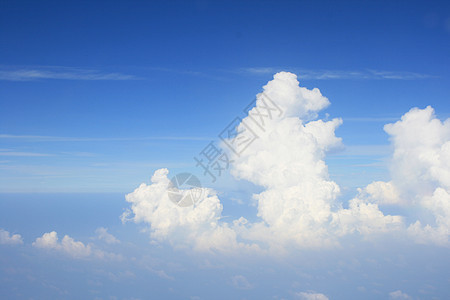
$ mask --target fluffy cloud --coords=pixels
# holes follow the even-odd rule
[[[402,229],[402,219],[398,216],[383,216],[378,208],[379,205],[394,205],[416,213],[410,217],[417,219],[411,224],[406,224],[406,233],[419,243],[432,243],[449,247],[450,221],[450,118],[443,122],[436,118],[433,109],[429,106],[424,109],[413,108],[408,112],[396,123],[385,125],[384,129],[389,135],[394,150],[391,160],[390,169],[392,178],[390,182],[376,181],[359,190],[359,195],[354,199],[350,201],[350,207],[354,206],[357,201],[361,202],[360,207],[373,208],[372,214],[366,211],[365,220],[361,220],[360,225],[365,226],[374,218],[383,219],[388,222],[375,222],[380,225],[385,224],[380,230],[387,231],[394,229]],[[349,230],[358,228],[353,223],[358,218],[347,213],[346,222],[351,225]],[[339,212],[340,219],[343,220],[342,212]]]
[[[443,122],[436,118],[433,109],[429,106],[424,109],[413,108],[401,118],[401,120],[393,124],[387,124],[384,128],[389,135],[394,148],[391,164],[392,181],[388,182],[375,182],[367,186],[364,190],[375,203],[386,204],[394,204],[410,207],[421,213],[415,216],[418,220],[408,226],[408,233],[419,243],[435,243],[441,245],[449,245],[450,223],[450,118]],[[430,216],[435,222],[430,222]]]
[[[405,293],[400,290],[396,290],[398,291],[394,291],[390,293],[389,294],[389,298],[392,299],[402,299],[407,300],[412,299],[409,295]]]
[[[340,193],[340,187],[329,178],[328,168],[324,160],[327,152],[341,146],[341,139],[335,136],[335,130],[342,122],[339,118],[329,121],[317,120],[309,121],[311,117],[317,116],[317,112],[329,105],[328,99],[323,96],[318,89],[308,90],[299,86],[296,76],[290,73],[282,72],[275,75],[273,80],[264,87],[264,92],[258,95],[256,105],[242,122],[241,135],[245,135],[243,124],[255,124],[255,117],[263,112],[267,115],[267,102],[274,101],[283,111],[282,117],[264,118],[264,127],[257,131],[259,138],[247,147],[243,153],[239,155],[229,152],[235,162],[232,166],[231,174],[240,179],[244,179],[266,188],[264,192],[253,196],[258,202],[258,215],[264,221],[252,226],[248,235],[255,239],[270,237],[272,245],[295,242],[299,247],[314,247],[335,244],[335,235],[352,233],[357,231],[363,234],[383,230],[402,221],[397,217],[384,216],[377,206],[366,203],[360,199],[352,200],[348,209],[342,209],[336,199]]]
[[[328,300],[329,298],[323,294],[319,293],[311,292],[300,292],[295,295],[300,299],[305,300]]]
[[[341,192],[339,186],[330,179],[325,159],[326,154],[331,150],[341,147],[341,139],[335,136],[335,129],[343,122],[339,119],[327,120],[316,120],[318,112],[330,104],[318,89],[309,90],[299,86],[296,75],[280,71],[264,88],[264,92],[257,95],[256,104],[237,127],[237,134],[221,144],[233,162],[230,171],[235,178],[249,181],[263,188],[261,193],[252,195],[257,204],[258,222],[248,222],[244,217],[228,223],[221,220],[223,207],[215,191],[205,188],[199,189],[199,199],[195,205],[188,207],[181,207],[174,204],[168,197],[169,182],[167,169],[156,170],[149,185],[143,184],[125,197],[132,207],[123,218],[148,224],[151,237],[156,240],[167,240],[178,246],[189,245],[199,250],[214,250],[228,252],[238,249],[267,249],[279,254],[288,246],[293,245],[298,248],[331,246],[339,243],[339,237],[352,234],[367,236],[372,234],[406,230],[405,219],[401,216],[385,215],[380,207],[387,205],[417,205],[435,217],[435,224],[423,226],[420,220],[409,226],[408,232],[423,241],[443,244],[447,243],[450,214],[449,188],[450,184],[450,120],[443,123],[433,117],[433,110],[429,107],[423,110],[414,109],[404,115],[399,122],[384,126],[395,148],[392,161],[392,180],[388,182],[376,181],[360,189],[356,197],[346,204],[336,201]],[[236,141],[240,141],[241,149],[229,149]],[[190,190],[180,190],[180,193],[190,193]]]
[[[392,182],[387,182],[377,181],[370,184],[364,189],[360,189],[360,193],[362,194],[366,193],[366,197],[372,202],[382,205],[388,205],[405,204],[399,196],[399,192],[396,187]]]
[[[86,245],[79,241],[76,241],[71,237],[66,234],[60,242],[58,238],[57,232],[53,231],[48,233],[44,233],[41,237],[39,237],[31,244],[37,248],[49,250],[55,250],[66,254],[73,258],[80,259],[86,258],[93,257],[101,259],[109,259],[122,260],[121,256],[111,253],[105,252],[98,249],[94,249],[90,244]]]
[[[213,189],[198,188],[198,192],[199,198],[196,205],[185,207],[178,206],[170,200],[168,191],[170,181],[167,176],[169,172],[167,169],[158,169],[153,176],[150,185],[142,184],[132,193],[126,195],[126,200],[132,204],[131,211],[126,212],[121,218],[125,220],[132,214],[131,219],[136,222],[144,222],[151,225],[151,236],[156,240],[165,240],[169,238],[179,246],[189,245],[194,247],[199,250],[218,250],[228,252],[243,247],[248,247],[242,243],[238,243],[236,239],[236,232],[230,228],[228,224],[219,222],[220,220],[223,207]],[[179,191],[185,194],[191,191],[185,190],[180,189]]]
[[[22,238],[20,234],[14,234],[12,235],[7,231],[3,229],[0,229],[0,245],[12,245],[23,244],[23,242]]]

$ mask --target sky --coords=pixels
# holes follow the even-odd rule
[[[450,4],[445,1],[68,1],[1,1],[0,6],[0,294],[7,299],[424,299],[449,299],[450,239]]]

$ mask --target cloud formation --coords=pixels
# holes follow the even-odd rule
[[[223,207],[215,192],[211,189],[203,188],[199,188],[199,193],[200,197],[196,205],[188,207],[181,207],[176,205],[169,199],[168,188],[170,181],[167,176],[169,172],[167,169],[158,169],[152,177],[150,185],[142,184],[132,193],[126,195],[126,199],[131,205],[131,210],[126,211],[122,216],[122,221],[131,220],[138,223],[143,222],[151,225],[150,234],[153,239],[161,241],[170,237],[170,241],[176,246],[184,246],[189,245],[199,250],[205,251],[210,250],[216,250],[225,252],[229,252],[238,248],[248,247],[242,243],[238,243],[236,239],[236,232],[226,223],[220,222],[221,215]],[[179,190],[183,193],[189,193],[189,190]]]
[[[86,245],[80,241],[76,241],[71,237],[66,234],[60,242],[58,238],[57,232],[53,231],[51,232],[45,233],[40,237],[37,238],[32,244],[34,247],[46,250],[52,250],[60,252],[65,254],[73,258],[78,259],[94,258],[103,259],[122,260],[121,256],[113,253],[109,253],[95,248],[90,244]]]
[[[116,244],[120,243],[120,239],[119,241],[114,235],[110,234],[107,230],[107,228],[102,227],[98,227],[100,228],[97,228],[95,232],[96,232],[97,236],[98,239],[103,241],[108,244]]]
[[[29,152],[8,151],[4,151],[0,150],[0,156],[6,156],[25,157],[45,157],[52,156],[52,154],[41,153]]]
[[[442,245],[450,245],[448,239],[450,232],[450,118],[443,122],[435,117],[433,108],[429,106],[424,109],[413,108],[396,123],[385,125],[384,129],[390,136],[394,149],[391,165],[392,182],[379,184],[383,186],[391,186],[395,193],[390,193],[385,190],[380,192],[379,198],[389,198],[391,202],[395,202],[417,208],[421,211],[433,217],[434,222],[425,224],[420,220],[409,226],[408,233],[421,243],[431,242]]]
[[[300,292],[296,294],[297,297],[302,300],[328,300],[329,298],[323,294],[322,293],[308,292]]]
[[[60,66],[61,67],[28,67],[17,69],[6,68],[0,69],[0,80],[15,81],[30,81],[44,79],[80,80],[134,80],[139,79],[133,75],[129,75],[118,73],[108,73],[95,70]]]
[[[0,229],[0,245],[16,245],[23,244],[23,240],[20,234],[12,234],[12,235],[7,231],[3,229]]]
[[[400,71],[385,71],[366,69],[368,70],[316,70],[297,68],[290,68],[292,72],[299,74],[297,78],[304,79],[323,80],[344,79],[381,80],[379,79],[396,80],[415,80],[426,79],[436,77],[431,75],[414,72]],[[244,68],[240,69],[240,72],[257,75],[270,74],[280,72],[282,68],[268,67],[252,67],[250,68]]]
[[[400,290],[397,290],[390,293],[389,294],[389,298],[392,299],[400,299],[407,300],[412,299],[409,295],[405,293]]]
[[[150,185],[143,184],[125,198],[132,205],[126,216],[130,221],[148,223],[151,237],[158,240],[166,240],[176,245],[190,245],[199,250],[210,250],[228,252],[238,249],[265,251],[281,253],[289,247],[302,248],[326,247],[339,244],[339,237],[354,235],[367,238],[376,233],[407,232],[417,240],[444,245],[448,243],[450,212],[450,121],[441,122],[434,117],[432,108],[413,109],[402,117],[398,123],[385,125],[385,131],[390,135],[394,150],[392,161],[392,180],[388,182],[376,181],[358,190],[357,196],[346,203],[339,202],[340,188],[329,176],[325,158],[329,151],[342,147],[342,140],[335,135],[336,128],[343,123],[341,119],[325,120],[317,119],[318,113],[329,105],[329,101],[317,88],[310,90],[300,86],[296,75],[286,72],[280,72],[263,88],[263,92],[257,95],[255,105],[237,128],[237,135],[229,138],[222,146],[233,162],[230,172],[237,179],[249,181],[263,188],[262,193],[252,195],[257,204],[257,215],[260,221],[250,222],[243,217],[228,223],[221,220],[223,207],[215,191],[203,188],[199,202],[192,207],[182,208],[173,204],[166,193],[169,182],[167,169],[156,170]],[[386,205],[404,207],[408,205],[416,205],[434,216],[436,223],[423,226],[420,217],[412,224],[406,224],[405,217],[400,215],[387,215],[380,209]],[[237,141],[248,141],[249,126],[256,138],[246,145],[242,152],[226,148]]]
[[[0,139],[13,140],[20,140],[30,142],[109,142],[122,141],[120,142],[133,141],[161,140],[174,141],[184,140],[191,141],[209,141],[211,137],[199,137],[191,136],[193,137],[185,136],[182,137],[178,136],[163,136],[141,137],[95,137],[91,138],[83,137],[73,137],[51,136],[24,135],[23,135],[0,134]]]

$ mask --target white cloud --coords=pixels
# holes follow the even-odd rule
[[[420,203],[422,207],[429,210],[435,216],[435,225],[433,226],[429,224],[422,226],[421,220],[418,220],[408,228],[408,233],[414,237],[418,243],[434,243],[440,245],[449,246],[450,224],[450,196],[449,192],[442,188],[437,188],[434,192],[432,196],[424,196]]]
[[[400,230],[403,228],[403,218],[399,216],[384,215],[382,211],[379,208],[377,204],[372,203],[368,203],[366,199],[357,197],[349,201],[349,209],[342,209],[333,214],[334,222],[336,233],[340,236],[351,234],[356,232],[363,235],[370,235],[374,233],[385,233]]]
[[[361,193],[367,193],[367,196],[374,202],[380,204],[403,204],[403,202],[399,195],[399,192],[396,187],[392,182],[388,182],[376,181],[368,185],[364,190],[360,190]]]
[[[351,79],[378,80],[382,79],[389,80],[415,80],[426,79],[436,77],[431,75],[414,72],[402,71],[383,71],[366,69],[368,70],[316,70],[297,68],[289,68],[291,72],[298,74],[298,78],[303,79],[323,80],[344,79]],[[240,72],[257,75],[264,75],[276,73],[282,71],[282,68],[268,67],[253,67],[249,68],[244,68],[240,69]]]
[[[15,81],[29,81],[43,79],[81,80],[134,80],[139,79],[135,76],[118,73],[108,73],[95,70],[69,67],[25,67],[16,69],[11,68],[5,69],[7,68],[0,69],[0,80]]]
[[[8,151],[0,151],[0,156],[8,156],[27,157],[40,157],[53,156],[50,154],[40,153],[30,152],[26,152]]]
[[[32,244],[34,247],[47,250],[53,250],[58,251],[77,259],[90,258],[88,257],[103,259],[121,260],[123,258],[121,256],[113,253],[109,253],[95,248],[90,244],[86,245],[79,241],[76,241],[71,237],[66,234],[60,242],[58,238],[57,232],[53,231],[48,233],[44,233],[42,236],[37,238]]]
[[[32,142],[37,142],[35,141],[44,142],[106,142],[123,141],[121,142],[130,141],[136,141],[159,140],[176,141],[180,140],[199,141],[208,141],[212,139],[209,137],[204,137],[186,136],[182,137],[178,136],[161,136],[139,137],[95,137],[91,138],[83,137],[74,137],[52,136],[25,135],[0,134],[0,139],[15,140],[22,140]],[[9,151],[9,149],[0,149],[0,151]]]
[[[0,229],[0,245],[14,245],[23,244],[23,240],[20,234],[14,234],[12,235],[7,231],[3,229]]]
[[[245,276],[241,275],[236,275],[231,277],[231,282],[233,286],[237,289],[245,290],[252,289],[253,287],[253,285],[249,283],[249,282]]]
[[[407,205],[420,211],[419,219],[409,226],[408,233],[419,243],[435,243],[441,245],[449,245],[450,223],[450,119],[442,122],[434,116],[434,110],[429,106],[424,109],[413,108],[409,112],[402,116],[401,120],[395,123],[385,125],[385,130],[389,135],[394,148],[391,164],[392,181],[388,182],[374,182],[364,189],[380,203]],[[430,225],[428,215],[435,219]]]
[[[225,223],[219,223],[223,207],[214,191],[210,189],[203,188],[199,188],[198,192],[200,198],[195,206],[185,207],[180,207],[174,204],[170,199],[168,193],[169,180],[167,176],[169,172],[166,168],[155,171],[151,180],[153,184],[147,185],[143,183],[133,192],[125,196],[126,200],[132,204],[130,211],[122,216],[122,220],[126,220],[129,216],[135,222],[144,222],[151,225],[151,237],[157,240],[169,240],[179,246],[189,245],[203,251],[214,250],[228,252],[245,245],[236,241],[236,233]],[[189,193],[189,190],[179,190],[183,193]]]
[[[401,218],[386,216],[376,206],[359,199],[353,199],[348,209],[340,209],[336,199],[340,192],[339,186],[329,178],[328,169],[324,161],[326,153],[334,148],[341,147],[341,139],[335,136],[335,130],[342,122],[339,118],[328,121],[318,120],[308,121],[317,116],[317,112],[328,106],[329,102],[318,89],[308,90],[299,86],[299,82],[294,74],[282,72],[275,75],[273,80],[264,87],[264,93],[258,95],[256,106],[250,113],[251,114],[263,109],[264,105],[262,98],[266,96],[276,102],[285,113],[281,118],[265,119],[264,130],[257,131],[260,137],[239,156],[229,152],[234,161],[230,173],[237,178],[244,179],[266,188],[264,192],[253,196],[258,202],[258,214],[264,222],[251,225],[248,237],[264,242],[268,240],[272,247],[295,242],[300,247],[314,247],[334,244],[336,235],[347,234],[357,231],[362,234],[368,234],[375,231],[385,231],[387,227],[401,222]],[[242,123],[251,124],[252,119],[247,116]]]
[[[405,300],[412,299],[409,295],[405,293],[400,290],[397,290],[390,293],[389,294],[389,298],[392,299],[403,299]]]
[[[296,293],[296,295],[299,299],[304,300],[328,300],[329,298],[323,294],[322,293],[308,292],[298,292],[300,293]]]
[[[410,194],[422,193],[426,189],[431,189],[437,186],[441,186],[446,188],[450,188],[450,118],[443,123],[434,117],[434,110],[429,106],[424,109],[413,108],[401,118],[401,120],[393,124],[385,125],[385,130],[389,135],[395,149],[393,154],[392,171],[394,181],[404,189],[407,188],[411,190]]]
[[[376,181],[359,190],[358,195],[349,201],[347,207],[336,199],[340,194],[340,188],[329,176],[325,158],[328,152],[342,146],[341,139],[335,136],[335,130],[342,122],[339,118],[328,121],[317,119],[318,112],[330,105],[328,99],[317,89],[310,90],[300,86],[296,76],[292,73],[280,72],[264,87],[263,93],[258,94],[256,104],[238,126],[238,135],[222,144],[233,162],[230,171],[235,178],[246,180],[265,189],[253,197],[257,204],[257,214],[261,221],[249,222],[244,218],[229,222],[222,220],[222,205],[214,190],[201,188],[201,196],[196,205],[189,207],[179,207],[170,201],[167,192],[169,181],[167,168],[155,171],[150,185],[143,184],[125,198],[132,205],[127,217],[134,221],[148,223],[151,238],[169,241],[177,246],[191,246],[198,250],[212,250],[226,252],[245,249],[264,249],[279,254],[292,245],[298,248],[322,247],[339,244],[339,237],[355,234],[368,238],[374,233],[406,232],[405,219],[399,215],[385,215],[379,206],[390,205],[403,206],[413,204],[435,216],[435,225],[422,226],[420,220],[409,227],[408,232],[426,242],[430,240],[443,245],[447,242],[450,214],[449,188],[450,184],[450,120],[443,123],[433,117],[433,110],[429,107],[424,110],[414,109],[403,116],[400,122],[384,126],[395,148],[392,163],[392,180],[388,182]],[[254,137],[253,142],[234,152],[229,150],[226,144],[233,145],[234,141],[247,141],[250,133]],[[253,132],[247,130],[250,125]]]
[[[101,240],[102,240],[108,244],[117,244],[121,242],[116,238],[116,237],[109,233],[108,234],[107,228],[101,227],[100,227],[96,229],[97,238]]]
[[[91,255],[92,250],[90,245],[85,246],[82,242],[76,241],[66,234],[61,242],[58,241],[57,232],[53,231],[48,233],[44,233],[42,237],[37,238],[32,245],[35,247],[45,249],[53,249],[62,251],[69,255],[77,258],[86,257]]]
[[[196,248],[232,249],[238,247],[237,232],[243,238],[273,245],[292,240],[303,246],[319,245],[331,238],[326,229],[332,220],[331,205],[339,193],[337,184],[329,180],[327,167],[323,159],[327,151],[340,146],[341,140],[334,135],[334,129],[342,123],[338,118],[327,122],[321,120],[306,122],[317,116],[317,112],[329,105],[328,99],[322,95],[318,89],[309,90],[300,86],[295,75],[283,72],[276,75],[264,88],[264,92],[257,96],[256,106],[242,122],[249,124],[257,119],[260,113],[264,114],[266,105],[274,105],[270,99],[276,99],[276,104],[284,111],[275,118],[264,120],[264,128],[258,131],[259,137],[240,156],[229,154],[234,162],[231,172],[235,177],[247,180],[267,188],[264,192],[254,196],[258,201],[258,214],[264,222],[245,225],[239,222],[231,225],[220,221],[222,206],[215,192],[209,189],[203,189],[203,198],[197,205],[187,208],[178,208],[168,199],[167,188],[169,181],[167,177],[168,170],[162,169],[155,172],[151,185],[143,184],[126,198],[132,205],[133,221],[151,223],[151,236],[160,239],[170,236],[187,237],[195,241]]]
[[[396,205],[400,207],[416,211],[417,220],[408,225],[407,234],[420,243],[432,243],[444,246],[450,246],[449,238],[450,232],[450,118],[442,122],[436,118],[433,109],[429,106],[424,109],[414,108],[402,116],[401,120],[395,123],[385,125],[384,129],[389,135],[394,150],[390,164],[390,169],[392,180],[388,182],[376,181],[359,190],[358,198],[370,205]],[[390,230],[387,226],[385,229]]]

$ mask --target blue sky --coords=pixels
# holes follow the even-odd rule
[[[345,122],[338,132],[347,145],[372,144],[387,144],[387,137],[381,129],[385,123],[395,120],[412,107],[423,107],[432,103],[438,114],[447,117],[449,31],[446,13],[448,6],[443,3],[412,2],[407,5],[397,2],[378,4],[351,2],[341,5],[320,1],[315,4],[288,2],[278,3],[184,2],[118,3],[113,6],[101,1],[96,4],[6,1],[2,6],[1,93],[1,133],[5,135],[67,137],[64,141],[27,138],[1,138],[1,146],[11,152],[26,152],[17,157],[2,153],[2,161],[7,161],[8,168],[2,170],[2,178],[15,177],[0,187],[5,192],[25,191],[22,182],[26,181],[26,192],[67,191],[126,192],[144,178],[153,168],[170,164],[183,168],[192,164],[192,156],[202,150],[207,139],[214,138],[261,90],[261,86],[280,70],[292,71],[300,76],[302,86],[319,88],[333,102],[326,112],[332,117],[341,117]],[[90,184],[89,173],[106,177],[101,183]],[[95,140],[70,141],[70,139],[90,138]],[[52,156],[24,156],[36,153]],[[31,166],[47,170],[37,172]],[[194,139],[177,141],[177,137]],[[120,173],[111,178],[111,172]]]
[[[10,299],[59,298],[146,299],[148,282],[158,290],[153,298],[214,298],[213,288],[222,291],[223,298],[260,298],[269,295],[283,299],[322,296],[332,299],[366,298],[443,299],[448,297],[448,247],[439,242],[417,244],[404,237],[429,223],[448,242],[448,227],[437,211],[445,211],[446,204],[438,209],[430,208],[429,201],[449,190],[445,162],[448,122],[437,129],[430,124],[450,118],[450,4],[445,1],[98,1],[1,1],[0,11],[0,228],[8,233],[1,246],[0,287]],[[352,235],[343,237],[340,250],[321,249],[319,257],[286,241],[286,255],[281,258],[271,252],[247,262],[247,253],[233,256],[238,262],[216,250],[204,256],[185,240],[179,242],[178,222],[173,223],[177,235],[158,235],[157,211],[139,220],[139,185],[144,182],[153,190],[150,179],[157,169],[168,168],[171,176],[181,172],[196,174],[203,186],[215,189],[223,207],[220,217],[224,230],[243,215],[252,225],[262,220],[270,225],[270,217],[256,214],[264,209],[252,195],[267,192],[281,192],[279,187],[270,187],[255,171],[264,159],[246,174],[253,158],[237,163],[232,174],[225,172],[214,183],[193,160],[212,141],[219,145],[219,135],[235,117],[246,118],[245,108],[262,91],[280,96],[280,103],[284,103],[281,85],[294,79],[288,76],[274,80],[274,74],[281,71],[296,74],[300,86],[309,89],[318,88],[331,104],[313,111],[324,123],[340,117],[343,123],[334,130],[342,142],[323,156],[329,175],[320,179],[339,185],[335,215],[350,206],[350,199],[368,197],[378,205],[385,216],[398,214],[405,218],[405,232],[374,239],[377,248],[372,249],[370,239]],[[35,239],[53,231],[58,232],[60,242],[65,234],[92,247],[81,259],[62,246],[54,246],[55,261]],[[439,163],[406,168],[424,156],[409,156],[429,146]],[[389,132],[382,126],[398,121],[414,107],[421,109]],[[430,179],[417,193],[419,198],[408,202],[408,181],[417,186]],[[121,242],[107,244],[97,231],[104,227]],[[375,188],[398,193],[400,198],[394,201],[385,193],[382,200],[375,200]],[[127,208],[132,213],[130,221],[123,224],[119,218]],[[119,260],[97,259],[106,253],[117,253]],[[429,104],[434,110],[434,120],[424,121]],[[410,143],[415,131],[426,147]],[[297,163],[308,173],[307,162],[291,161],[286,168]],[[237,237],[238,242],[252,240],[250,232]],[[427,145],[427,137],[433,137],[442,130],[436,141]],[[401,267],[393,270],[390,262],[399,260]],[[387,246],[401,236],[395,250]],[[128,283],[135,287],[135,295],[126,290]],[[212,289],[195,289],[209,282]],[[391,270],[388,278],[382,279],[383,270]],[[268,150],[254,149],[254,157]],[[307,256],[317,260],[317,265],[308,262]],[[67,270],[76,270],[73,277],[66,275]],[[272,88],[262,88],[270,81],[274,83]],[[278,141],[296,140],[280,136]],[[299,117],[305,125],[312,120]],[[11,237],[20,233],[21,242]],[[132,192],[129,203],[123,197]],[[428,268],[424,275],[416,270]],[[356,262],[348,257],[353,252]]]

